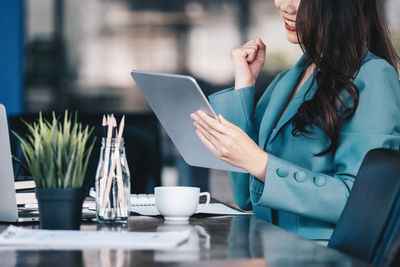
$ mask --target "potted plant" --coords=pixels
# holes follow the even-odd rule
[[[14,132],[14,133],[20,141],[22,150],[26,164],[26,168],[30,171],[36,185],[36,195],[39,206],[40,229],[79,229],[81,220],[82,210],[82,205],[85,194],[83,188],[83,183],[89,159],[96,139],[91,137],[94,128],[83,127],[77,120],[76,113],[73,121],[66,110],[62,122],[56,117],[54,111],[51,122],[44,119],[40,112],[38,121],[31,124],[24,122],[28,128],[27,138],[23,138]]]

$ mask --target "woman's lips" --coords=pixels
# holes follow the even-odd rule
[[[291,20],[284,19],[285,23],[285,26],[287,30],[292,32],[296,32],[296,23],[293,21],[289,21]]]

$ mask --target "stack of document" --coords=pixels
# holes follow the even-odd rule
[[[18,205],[22,205],[26,204],[36,206],[37,209],[37,201],[35,193],[31,191],[35,188],[35,184],[33,180],[27,180],[23,181],[14,181],[16,193],[16,200]]]
[[[9,226],[5,231],[0,234],[0,249],[6,247],[30,248],[57,249],[89,249],[110,248],[117,249],[119,248],[137,250],[167,250],[175,248],[188,239],[190,234],[190,230],[162,232],[112,232],[90,231],[54,230],[49,230],[29,229],[13,226]]]

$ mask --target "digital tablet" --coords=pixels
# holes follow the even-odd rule
[[[200,110],[216,118],[216,114],[194,78],[189,76],[172,74],[149,72],[132,70],[131,75],[151,108],[161,123],[166,132],[182,156],[186,163],[193,166],[240,172],[247,172],[242,169],[229,164],[217,158],[201,141],[196,134],[190,114]]]

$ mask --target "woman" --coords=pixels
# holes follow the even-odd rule
[[[346,202],[357,172],[366,153],[371,149],[380,147],[400,149],[400,88],[397,70],[398,58],[390,42],[387,27],[384,21],[379,0],[275,0],[275,4],[282,17],[288,40],[301,46],[305,54],[293,68],[278,75],[266,90],[253,111],[254,83],[264,64],[265,44],[258,38],[232,50],[236,87],[216,93],[208,98],[219,115],[218,120],[213,119],[200,111],[191,115],[199,138],[218,158],[246,170],[249,174],[229,173],[236,203],[243,209],[253,209],[256,215],[272,221],[282,227],[312,239],[329,239]]]

